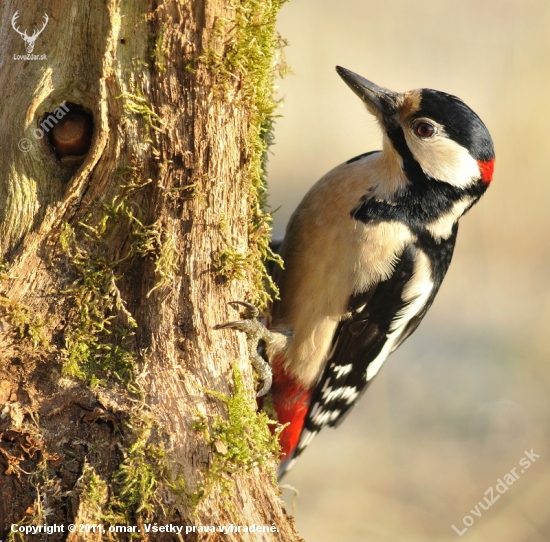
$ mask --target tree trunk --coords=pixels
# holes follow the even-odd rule
[[[274,105],[271,94],[278,40],[273,26],[281,0],[104,1],[92,3],[45,0],[39,10],[29,1],[6,0],[1,6],[0,73],[2,159],[0,169],[0,539],[17,540],[205,540],[301,540],[283,509],[275,479],[278,451],[265,416],[256,413],[253,376],[242,335],[212,327],[237,316],[225,303],[236,299],[265,304],[263,259],[268,252],[269,216],[263,210],[263,161]],[[23,37],[43,28],[29,58]],[[56,526],[62,532],[21,535],[43,525]]]

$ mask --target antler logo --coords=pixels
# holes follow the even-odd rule
[[[46,26],[49,20],[47,14],[44,14],[44,24],[40,30],[35,30],[31,36],[28,36],[26,32],[21,32],[16,26],[16,21],[18,17],[18,11],[13,15],[12,22],[12,26],[15,31],[21,35],[25,43],[27,53],[32,53],[34,48],[35,42],[37,38],[42,32]]]

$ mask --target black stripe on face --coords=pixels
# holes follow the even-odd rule
[[[438,180],[427,177],[420,165],[415,159],[407,144],[403,129],[395,115],[384,115],[383,120],[387,135],[396,151],[402,159],[402,168],[410,183],[392,199],[387,201],[371,199],[369,194],[365,195],[359,205],[351,211],[351,216],[357,220],[367,223],[373,220],[393,220],[402,222],[414,228],[420,228],[451,210],[456,202],[464,198],[470,198],[472,206],[487,189],[488,183],[475,183],[465,188],[460,188]],[[414,117],[429,117],[443,125],[448,136],[468,149],[473,148],[470,152],[475,159],[486,160],[494,157],[492,141],[486,127],[475,113],[456,97],[427,89],[423,89],[420,110],[415,113]]]
[[[387,130],[387,134],[392,143],[394,149],[398,152],[402,159],[403,163],[403,169],[407,177],[412,183],[423,184],[429,181],[421,167],[414,157],[407,144],[402,127],[393,121],[389,123],[385,118],[384,122]]]
[[[451,210],[455,203],[465,197],[471,199],[472,206],[487,189],[488,183],[475,183],[465,188],[459,188],[426,176],[420,165],[415,159],[407,144],[402,126],[398,122],[396,115],[384,114],[383,121],[387,135],[396,151],[402,159],[402,168],[410,183],[404,190],[389,201],[370,200],[368,194],[364,196],[360,204],[350,212],[352,217],[365,223],[374,220],[395,220],[403,222],[410,226],[418,226],[439,218],[443,214]],[[476,114],[459,99],[451,95],[423,88],[419,111],[415,111],[414,118],[430,118],[442,125],[448,137],[467,149],[475,160],[486,161],[494,159],[494,150],[491,137],[486,127]]]
[[[351,217],[364,223],[368,223],[376,220],[397,221],[404,223],[414,230],[421,230],[429,223],[439,218],[451,210],[456,202],[468,196],[471,200],[470,208],[480,197],[488,187],[483,183],[477,183],[466,188],[460,188],[438,181],[430,181],[424,175],[424,179],[417,179],[391,200],[381,200],[373,199],[370,194],[364,196],[358,206],[351,211]]]
[[[351,216],[357,220],[366,223],[375,220],[389,220],[400,221],[415,229],[421,229],[428,223],[440,217],[451,210],[456,202],[468,196],[472,199],[470,207],[477,201],[486,190],[488,185],[484,183],[475,183],[465,188],[461,188],[427,177],[419,164],[414,158],[406,142],[402,127],[393,123],[393,127],[386,132],[392,144],[403,160],[403,170],[410,183],[390,201],[372,199],[370,194],[365,195],[359,205],[350,212]]]
[[[420,110],[415,113],[414,118],[426,117],[432,119],[443,126],[447,135],[469,151],[473,158],[479,161],[489,161],[495,157],[493,142],[488,130],[476,113],[457,97],[441,92],[423,88],[420,106]]]

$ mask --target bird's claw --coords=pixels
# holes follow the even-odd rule
[[[223,324],[214,325],[214,329],[235,329],[244,332],[247,337],[247,342],[249,357],[260,378],[263,382],[262,387],[256,397],[264,396],[270,390],[272,383],[272,371],[270,366],[258,353],[258,345],[260,340],[268,337],[270,333],[261,322],[257,320],[260,311],[253,305],[249,303],[241,301],[233,301],[228,303],[235,308],[239,305],[245,307],[246,313],[243,320],[234,321]]]
[[[259,316],[259,310],[253,305],[247,302],[239,301],[232,301],[227,303],[235,308],[240,305],[246,308],[245,320],[241,320],[230,322],[223,324],[218,324],[214,326],[214,329],[221,329],[232,328],[237,329],[244,332],[248,334],[248,329],[252,327],[248,323],[254,320]]]
[[[246,318],[251,319],[256,318],[259,316],[259,312],[258,308],[254,305],[250,303],[242,301],[232,301],[228,303],[228,304],[232,306],[236,306],[240,305],[246,308],[247,312]],[[236,308],[238,307],[233,307]]]

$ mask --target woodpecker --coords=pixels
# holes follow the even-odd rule
[[[290,219],[280,251],[285,266],[274,271],[274,278],[280,290],[280,299],[274,301],[269,318],[269,332],[258,325],[255,308],[247,304],[248,319],[219,326],[236,328],[247,332],[254,348],[260,336],[264,339],[273,377],[264,368],[259,372],[265,380],[262,396],[270,385],[270,402],[280,424],[287,424],[279,436],[283,453],[280,474],[284,473],[323,427],[338,425],[368,387],[386,359],[417,327],[433,302],[451,261],[460,219],[482,196],[492,180],[495,157],[492,139],[482,120],[459,98],[439,91],[422,89],[399,93],[383,88],[344,68],[336,67],[337,72],[377,120],[383,135],[382,150],[369,152],[353,158],[331,170],[309,190]],[[257,367],[261,368],[263,362],[252,352]]]

